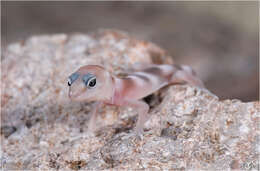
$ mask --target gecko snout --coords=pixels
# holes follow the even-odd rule
[[[82,101],[86,100],[86,95],[88,94],[87,89],[83,86],[75,86],[77,85],[73,86],[75,87],[71,86],[69,88],[68,96],[70,100],[75,101]]]
[[[71,100],[75,100],[80,94],[80,92],[73,91],[70,87],[68,94],[68,96]]]

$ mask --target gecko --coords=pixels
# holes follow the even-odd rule
[[[98,114],[97,110],[104,104],[119,106],[128,106],[136,109],[138,113],[138,117],[135,128],[135,132],[142,135],[144,125],[148,119],[149,105],[141,99],[168,85],[182,83],[187,83],[197,87],[204,88],[204,84],[196,75],[196,74],[192,68],[186,65],[167,64],[155,65],[157,64],[152,64],[139,70],[128,73],[123,77],[119,77],[108,71],[102,66],[98,65],[86,65],[81,67],[69,76],[68,81],[69,90],[68,95],[72,101],[85,102],[96,102],[92,111],[91,114],[88,126],[88,131],[93,132],[95,129],[97,116]]]

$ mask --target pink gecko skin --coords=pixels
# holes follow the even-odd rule
[[[202,81],[197,77],[195,73],[190,67],[183,65],[168,65],[150,65],[140,71],[129,73],[124,77],[120,78],[110,73],[101,66],[97,65],[86,65],[81,67],[69,77],[68,83],[69,87],[69,98],[74,101],[84,101],[88,102],[95,101],[97,102],[92,112],[89,124],[88,130],[92,132],[94,130],[97,116],[97,109],[101,107],[102,104],[109,104],[119,106],[128,106],[138,110],[138,118],[135,130],[138,133],[142,133],[144,124],[148,119],[149,106],[144,101],[139,100],[148,95],[153,93],[161,88],[170,84],[183,83],[187,83],[199,87],[204,88]]]

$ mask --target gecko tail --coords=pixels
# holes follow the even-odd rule
[[[195,72],[190,66],[184,65],[180,65],[178,66],[173,66],[177,68],[178,68],[173,74],[170,81],[172,83],[187,83],[194,86],[202,88],[205,88],[205,86],[201,79],[199,79]]]

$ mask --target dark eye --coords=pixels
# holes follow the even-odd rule
[[[91,88],[95,87],[96,83],[96,78],[94,78],[96,77],[92,78],[88,81],[88,85],[86,85],[90,88]]]
[[[71,83],[71,79],[68,79],[68,86],[71,86],[72,82]]]
[[[68,86],[71,86],[75,80],[76,81],[79,77],[80,75],[77,73],[73,73],[73,74],[69,76],[68,81]]]
[[[96,76],[90,73],[88,73],[82,77],[83,82],[86,86],[88,88],[94,88],[96,85]]]

